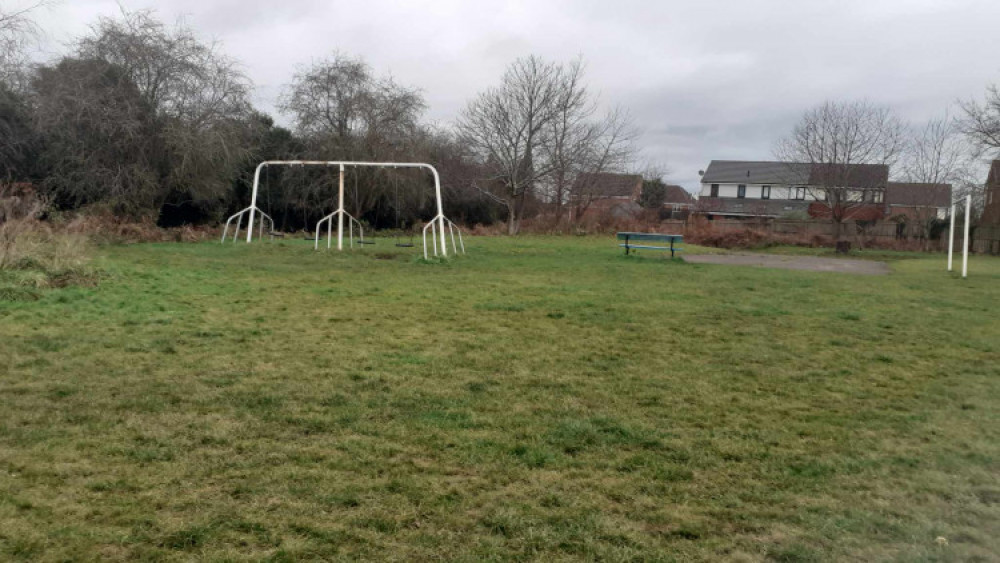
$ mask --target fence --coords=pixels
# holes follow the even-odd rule
[[[804,240],[816,238],[835,238],[835,225],[827,221],[793,220],[716,220],[710,221],[695,218],[687,221],[677,220],[664,220],[654,227],[657,231],[681,234],[688,236],[703,235],[707,232],[716,235],[754,231],[763,235],[775,235],[787,237],[798,237]],[[912,225],[901,227],[892,222],[881,222],[871,225],[847,222],[842,225],[845,238],[869,245],[890,246],[900,246],[910,242],[913,246],[933,251],[946,251],[948,244],[948,229],[935,229],[930,240],[924,242],[921,230]],[[978,226],[970,229],[970,251],[974,253],[991,254],[1000,254],[1000,226]],[[955,236],[955,249],[960,250],[962,246],[962,225],[960,220],[956,225]]]

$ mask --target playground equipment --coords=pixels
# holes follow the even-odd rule
[[[261,171],[269,166],[335,166],[339,168],[338,203],[337,209],[319,220],[316,227],[314,248],[318,250],[322,226],[326,222],[327,240],[327,249],[331,248],[332,244],[334,217],[337,224],[337,250],[344,250],[345,221],[347,225],[348,244],[353,248],[354,242],[354,229],[356,225],[359,233],[359,244],[366,244],[363,227],[359,221],[345,210],[345,197],[344,180],[346,167],[416,168],[427,169],[432,173],[434,181],[436,209],[437,213],[423,228],[422,236],[424,257],[428,258],[427,232],[430,228],[433,254],[438,257],[440,245],[440,255],[447,258],[448,252],[446,230],[450,237],[454,254],[465,253],[461,230],[450,220],[444,217],[439,174],[433,166],[423,163],[364,162],[348,161],[284,161],[274,160],[261,162],[255,169],[253,186],[250,206],[235,213],[227,220],[222,237],[222,242],[227,241],[230,224],[235,220],[234,242],[238,239],[243,217],[247,216],[247,228],[246,243],[252,242],[255,216],[259,213],[258,239],[262,237],[265,219],[271,223],[269,233],[274,233],[274,220],[257,206]],[[459,231],[456,242],[455,231]]]
[[[965,200],[965,215],[963,245],[962,272],[962,277],[966,279],[968,268],[969,235],[971,208],[971,195],[966,195]],[[950,210],[950,224],[949,235],[948,258],[948,265],[947,269],[949,272],[953,271],[953,255],[956,205],[953,200]]]

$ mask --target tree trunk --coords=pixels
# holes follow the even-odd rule
[[[514,235],[518,234],[519,227],[518,222],[519,217],[517,213],[516,198],[509,198],[506,204],[508,213],[507,222],[507,231],[508,235]]]

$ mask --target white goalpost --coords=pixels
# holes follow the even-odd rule
[[[963,244],[962,269],[962,277],[967,278],[968,262],[969,240],[969,234],[971,210],[971,195],[966,195],[965,200],[965,214]],[[948,258],[948,265],[947,269],[949,272],[953,271],[953,262],[954,240],[956,204],[953,200],[950,210],[950,224],[949,235]]]
[[[323,222],[327,224],[327,249],[331,248],[332,244],[334,217],[337,224],[337,250],[343,250],[345,218],[347,222],[349,245],[353,248],[353,232],[356,224],[362,241],[364,237],[363,227],[357,219],[345,211],[344,185],[345,171],[347,167],[418,168],[430,170],[434,179],[436,214],[425,226],[422,233],[424,258],[428,258],[427,231],[431,231],[432,248],[434,257],[440,255],[448,257],[446,230],[450,236],[453,254],[465,253],[461,230],[444,215],[439,174],[432,165],[424,163],[366,162],[350,161],[286,161],[273,160],[262,162],[256,167],[254,177],[250,206],[235,213],[227,220],[222,237],[222,242],[227,241],[230,224],[236,219],[234,234],[232,238],[234,242],[238,239],[243,217],[247,216],[247,226],[246,243],[252,242],[253,236],[255,215],[259,213],[258,238],[262,238],[265,221],[269,221],[272,233],[274,229],[274,220],[256,205],[261,171],[268,166],[335,166],[339,168],[338,203],[337,209],[319,220],[316,227],[314,249],[318,250]]]

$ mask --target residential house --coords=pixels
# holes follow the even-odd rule
[[[985,187],[983,211],[980,220],[982,224],[1000,226],[1000,160],[994,160],[991,165],[987,180]]]
[[[582,215],[612,214],[621,217],[634,216],[641,210],[640,201],[644,181],[642,175],[636,174],[595,173],[580,174],[572,188],[571,201],[571,209]],[[663,210],[671,216],[679,216],[690,211],[696,203],[695,198],[681,186],[667,184]]]
[[[824,203],[825,193],[820,187],[828,185],[830,175],[841,170],[831,166],[800,163],[757,161],[733,161],[713,160],[702,176],[697,212],[711,219],[718,217],[741,218],[774,218],[793,215],[807,215],[818,218],[829,215],[829,207]],[[855,219],[881,219],[889,168],[884,165],[857,164],[850,167],[845,175],[851,179],[851,185],[845,187],[851,200],[865,203],[854,208],[851,213]]]
[[[952,197],[952,185],[943,183],[924,183],[888,182],[885,195],[886,215],[891,218],[903,218],[914,221],[942,220],[947,219]]]
[[[696,200],[692,194],[679,185],[666,184],[666,195],[664,199],[664,205],[665,211],[669,211],[671,217],[685,216],[693,210],[696,204]]]

